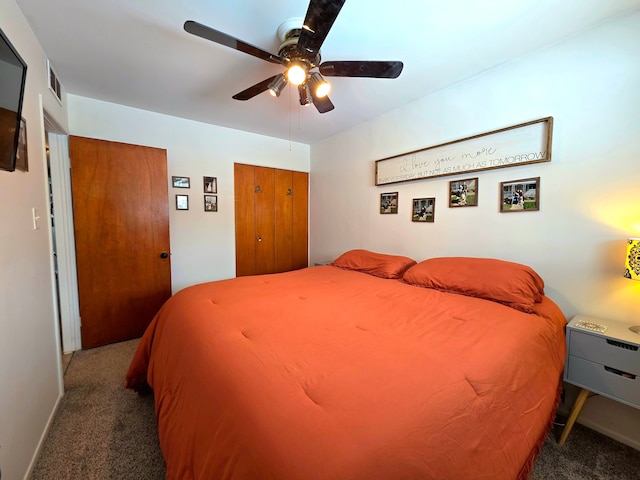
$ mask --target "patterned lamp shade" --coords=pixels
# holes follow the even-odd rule
[[[640,238],[630,238],[627,242],[627,253],[626,260],[625,264],[626,268],[624,276],[629,279],[640,280]]]

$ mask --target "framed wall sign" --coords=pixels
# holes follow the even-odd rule
[[[535,163],[551,161],[551,146],[553,117],[546,117],[541,119],[508,127],[437,145],[376,161],[375,185],[383,185],[423,179]]]

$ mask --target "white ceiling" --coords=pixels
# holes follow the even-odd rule
[[[288,86],[279,99],[263,93],[247,101],[232,100],[231,96],[262,80],[282,71],[282,67],[186,33],[183,28],[184,21],[192,19],[273,53],[278,54],[277,28],[285,19],[305,16],[309,0],[108,0],[16,0],[33,29],[68,93],[285,139],[310,144],[475,75],[487,69],[522,56],[603,21],[640,8],[640,0],[396,0],[387,2],[372,0],[347,0],[321,49],[322,60],[402,60],[405,68],[398,79],[331,78],[333,111],[320,115],[314,107],[299,107],[296,91]]]

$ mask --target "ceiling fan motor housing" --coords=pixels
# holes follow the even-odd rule
[[[278,37],[281,41],[278,52],[278,55],[287,61],[286,67],[290,62],[298,62],[306,67],[307,72],[321,63],[321,56],[319,51],[313,59],[308,59],[301,57],[297,49],[299,38],[302,30],[303,18],[293,18],[284,22],[278,27],[277,32]]]

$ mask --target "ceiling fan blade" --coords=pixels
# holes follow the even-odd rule
[[[236,94],[231,98],[238,100],[248,100],[261,93],[269,89],[269,84],[279,75],[275,75],[246,89]]]
[[[327,96],[320,98],[316,97],[312,92],[312,97],[314,106],[315,106],[319,113],[327,113],[335,108],[333,104]]]
[[[349,77],[392,78],[397,78],[403,70],[403,63],[399,61],[330,61],[322,63],[319,67],[320,73],[326,76]]]
[[[298,42],[297,47],[298,51],[304,58],[313,59],[318,52],[346,0],[310,0],[310,1]]]
[[[184,30],[189,33],[214,42],[224,46],[226,46],[272,63],[278,64],[282,64],[282,58],[276,55],[272,54],[229,35],[194,21],[189,20],[184,23]]]

